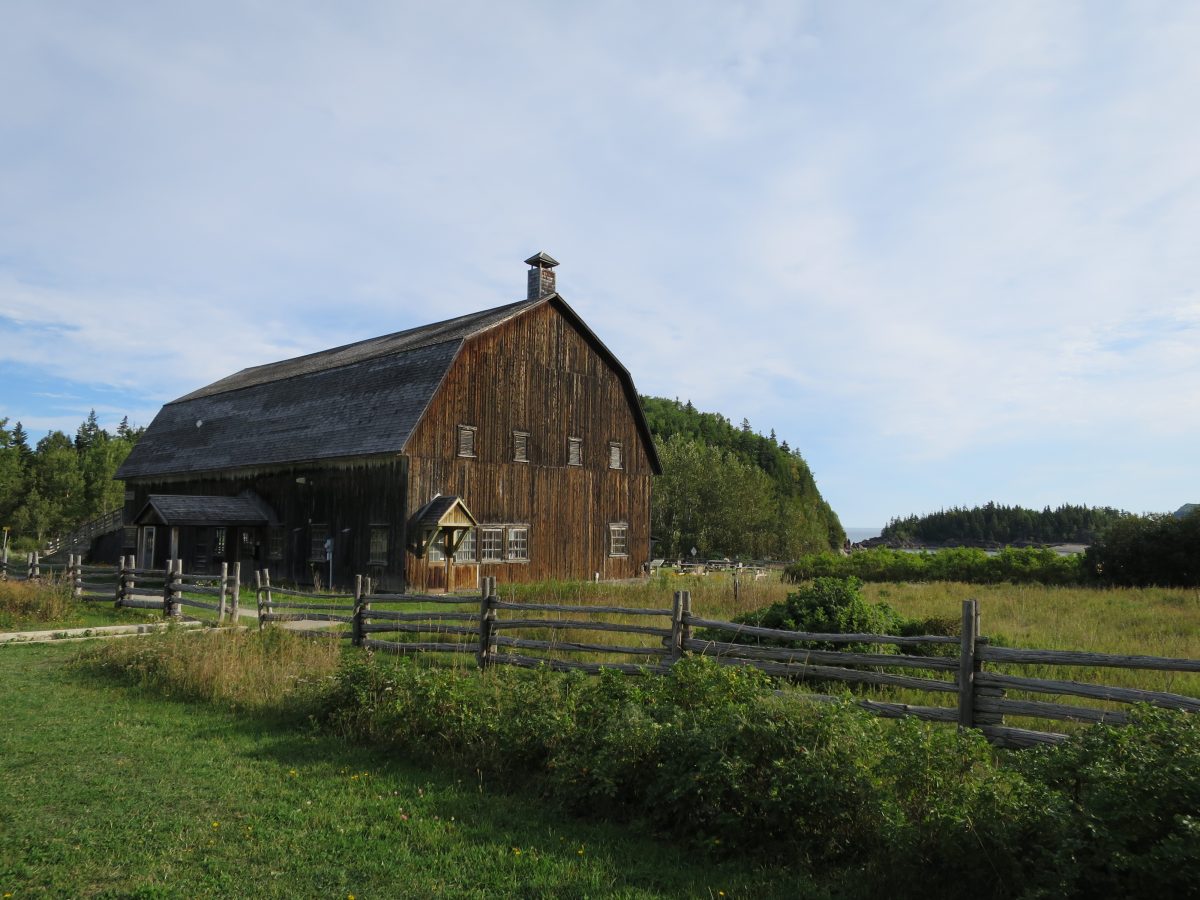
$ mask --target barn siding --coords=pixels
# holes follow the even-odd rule
[[[409,442],[411,501],[409,515],[438,493],[459,495],[481,524],[529,524],[530,530],[529,562],[481,565],[478,572],[503,582],[563,578],[626,578],[638,575],[649,554],[649,510],[652,469],[621,379],[586,337],[548,303],[466,342]],[[415,587],[432,588],[444,585],[443,565],[409,557],[408,578]],[[628,557],[608,557],[608,523],[628,522]],[[476,426],[476,457],[457,457],[457,425]],[[512,461],[512,431],[529,432],[528,464]],[[583,438],[583,467],[567,467],[569,436]],[[622,443],[624,469],[608,469],[608,447],[612,439]],[[474,567],[464,576],[474,579]]]

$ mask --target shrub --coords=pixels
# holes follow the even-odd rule
[[[886,603],[868,603],[861,594],[862,583],[855,577],[844,578],[821,577],[795,592],[789,593],[786,600],[733,618],[732,623],[783,630],[819,633],[860,634],[864,633],[898,634],[904,619]],[[758,638],[742,634],[737,640],[744,643],[758,643],[781,646],[801,646],[796,642],[771,638]],[[814,649],[868,649],[866,644],[838,644],[810,641],[802,645]],[[729,635],[717,629],[708,629],[701,634],[705,639],[726,640]],[[885,648],[872,644],[870,649],[875,652],[889,652]]]
[[[887,582],[951,581],[987,584],[1010,582],[1016,584],[1037,583],[1055,585],[1082,584],[1086,579],[1086,569],[1082,555],[1061,555],[1050,549],[1008,547],[993,555],[976,548],[952,548],[929,552],[912,553],[884,548],[857,551],[846,556],[825,553],[802,557],[784,570],[783,580],[798,583],[821,577],[855,577],[868,582]]]

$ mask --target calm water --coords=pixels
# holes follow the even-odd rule
[[[871,538],[879,536],[883,527],[846,527],[845,531],[849,540],[855,543]]]

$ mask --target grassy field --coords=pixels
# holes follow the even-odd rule
[[[67,665],[78,648],[43,645],[0,648],[0,896],[16,898],[43,896],[160,898],[206,896],[364,898],[383,897],[803,897],[810,892],[793,874],[699,861],[684,850],[651,841],[625,829],[578,822],[549,812],[537,798],[498,794],[488,784],[416,767],[381,750],[356,747],[314,732],[301,722],[166,698],[93,676]]]

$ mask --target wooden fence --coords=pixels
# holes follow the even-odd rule
[[[170,560],[163,570],[136,568],[134,556],[124,557],[118,567],[82,565],[82,556],[69,555],[66,570],[74,598],[81,602],[113,602],[116,607],[161,610],[165,618],[179,618],[184,608],[202,609],[217,613],[217,623],[223,623],[227,617],[236,624],[240,614],[240,563],[223,564],[219,575],[199,575],[182,573],[182,560]],[[194,596],[216,598],[211,601]]]
[[[479,597],[375,593],[368,578],[357,578],[355,595],[316,595],[272,589],[267,571],[259,572],[260,623],[305,619],[350,625],[337,631],[311,634],[351,640],[356,646],[396,653],[472,654],[480,668],[502,665],[596,672],[611,668],[630,674],[663,674],[685,654],[707,655],[723,665],[750,666],[790,680],[881,686],[945,696],[946,705],[922,705],[858,698],[853,702],[879,716],[907,716],[977,728],[995,745],[1025,747],[1065,740],[1062,733],[1013,727],[1004,723],[1005,715],[1056,721],[1120,724],[1129,720],[1126,712],[1059,702],[1060,697],[1078,697],[1126,704],[1143,703],[1200,713],[1200,699],[1168,692],[1032,677],[985,669],[985,664],[1011,670],[1022,665],[1113,668],[1198,673],[1200,660],[993,647],[980,633],[978,605],[973,599],[963,602],[961,636],[909,636],[797,632],[744,625],[693,615],[689,591],[675,592],[671,606],[660,608],[508,602],[496,596],[495,579],[485,578]],[[1053,696],[1055,700],[1009,698],[1012,693]],[[817,693],[800,695],[816,701],[836,701],[838,697]],[[869,652],[860,645],[894,648],[894,652]],[[561,659],[561,655],[588,654],[589,660]],[[609,639],[588,640],[586,633],[600,633]],[[825,649],[847,644],[861,646],[848,649]],[[604,621],[616,617],[635,621]]]
[[[885,718],[907,716],[977,728],[998,746],[1021,747],[1060,742],[1065,734],[1006,726],[1005,716],[1069,722],[1122,724],[1129,713],[1061,701],[1074,698],[1123,704],[1143,703],[1200,713],[1200,699],[1170,692],[1019,675],[1020,666],[1086,667],[1200,673],[1200,660],[999,647],[981,635],[977,602],[963,601],[961,636],[930,635],[830,634],[771,629],[705,618],[692,613],[690,591],[676,591],[670,607],[646,608],[591,604],[518,603],[499,599],[494,578],[485,578],[478,597],[376,592],[370,578],[356,577],[354,596],[307,593],[273,586],[266,569],[255,572],[258,625],[303,621],[315,625],[301,634],[350,641],[356,646],[388,652],[471,655],[480,668],[503,665],[597,672],[609,668],[636,675],[663,674],[685,654],[707,655],[723,665],[748,666],[794,681],[834,682],[911,690],[946,698],[945,705],[923,705],[859,698],[852,702]],[[162,610],[164,617],[178,617],[186,607],[208,610],[237,622],[240,603],[240,566],[223,567],[220,576],[184,574],[177,559],[161,570],[137,569],[129,556],[117,568],[82,565],[82,557],[71,555],[65,569],[75,597],[82,602],[113,601],[117,606]],[[45,568],[32,553],[18,572],[6,566],[9,578],[46,578]],[[837,697],[815,693],[798,695],[816,701],[834,701]],[[896,650],[875,653],[873,645]],[[586,654],[589,659],[558,658]]]

